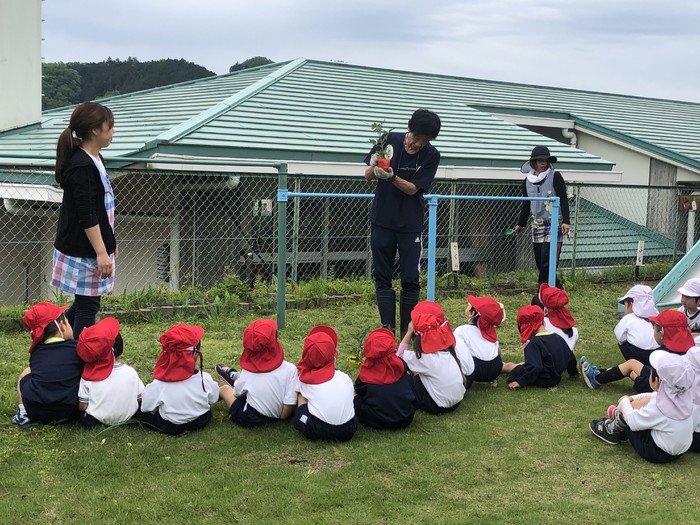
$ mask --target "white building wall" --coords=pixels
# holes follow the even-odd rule
[[[41,70],[41,0],[0,0],[0,80],[0,131],[12,129],[40,122],[42,89]]]
[[[650,160],[649,156],[633,151],[627,148],[589,134],[577,129],[578,143],[578,148],[615,163],[615,170],[622,174],[617,184],[646,186],[649,182],[649,174]],[[641,188],[637,190],[627,189],[624,195],[614,189],[604,188],[587,188],[580,196],[642,226],[647,223],[647,204],[649,190]]]

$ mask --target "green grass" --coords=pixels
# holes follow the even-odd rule
[[[289,421],[261,429],[245,430],[231,425],[220,402],[214,408],[214,419],[207,429],[174,439],[133,425],[88,432],[76,426],[56,427],[39,426],[24,432],[9,423],[16,408],[15,380],[28,361],[28,334],[17,331],[0,333],[0,523],[335,523],[379,524],[430,523],[538,524],[545,523],[691,523],[700,521],[700,513],[694,505],[700,459],[691,453],[672,465],[652,465],[640,459],[628,445],[608,446],[594,437],[586,427],[590,418],[602,416],[607,406],[631,388],[629,379],[591,392],[582,381],[564,378],[558,388],[508,391],[503,377],[495,389],[475,384],[456,413],[440,417],[418,413],[412,426],[401,432],[377,432],[361,427],[352,442],[344,444],[309,443],[298,435]],[[289,310],[281,340],[289,360],[298,361],[304,336],[312,325],[324,322],[337,328],[340,339],[339,367],[355,378],[356,371],[345,358],[356,351],[377,320],[376,307],[369,302],[309,310]],[[630,287],[626,284],[602,286],[580,283],[571,285],[572,309],[581,333],[576,356],[587,355],[595,362],[609,366],[621,360],[612,331],[617,319],[615,299]],[[206,329],[203,345],[205,368],[212,370],[216,362],[238,363],[243,328],[256,317],[252,313],[229,318],[214,317],[198,320]],[[125,357],[147,383],[159,349],[158,336],[175,321],[163,320],[123,326]],[[515,322],[517,308],[529,302],[530,295],[499,295],[496,289],[492,294],[507,305],[507,319],[499,331],[505,359],[518,360],[522,354]],[[465,300],[453,299],[441,301],[453,328],[464,321]]]

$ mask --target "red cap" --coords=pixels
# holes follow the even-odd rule
[[[56,320],[69,306],[60,307],[50,302],[39,302],[30,308],[23,316],[23,323],[26,329],[30,332],[32,340],[28,351],[31,353],[37,344],[43,340],[46,326]]]
[[[365,341],[363,351],[364,359],[360,367],[359,378],[362,382],[373,384],[392,384],[399,380],[405,373],[405,367],[403,362],[396,354],[396,340],[393,332],[385,328],[380,328],[369,333]]]
[[[413,324],[414,332],[421,337],[420,342],[421,349],[423,353],[432,353],[444,350],[456,344],[456,341],[449,324],[446,320],[442,308],[436,303],[429,301],[424,301],[417,303],[410,315]]]
[[[316,334],[319,333],[323,333],[329,336],[332,340],[334,345],[337,347],[338,343],[338,337],[336,331],[331,327],[327,325],[317,325],[311,329],[308,335]]]
[[[575,326],[575,321],[569,310],[566,307],[569,301],[569,296],[567,292],[556,287],[550,286],[546,283],[540,284],[539,296],[540,300],[547,309],[547,315],[552,325],[561,329],[567,329]]]
[[[666,310],[655,316],[651,316],[647,319],[653,323],[657,324],[663,328],[663,346],[670,351],[678,353],[684,353],[696,345],[689,329],[687,319],[685,314],[677,310]]]
[[[317,327],[311,330],[304,342],[301,359],[297,366],[300,373],[299,380],[308,384],[320,384],[329,381],[334,376],[335,370],[335,358],[337,354],[337,335],[334,339],[327,329],[329,329],[335,334],[332,328],[322,325],[323,329],[317,330]]]
[[[477,326],[485,340],[492,342],[497,342],[497,336],[495,328],[502,323],[504,315],[503,309],[500,303],[489,297],[476,297],[468,294],[468,303],[479,313],[479,318],[477,322]]]
[[[531,305],[520,307],[517,314],[517,322],[519,326],[519,330],[521,335],[521,342],[525,343],[530,340],[532,336],[536,333],[539,327],[543,325],[544,315],[542,309],[537,306]]]
[[[95,381],[102,381],[111,375],[115,360],[113,350],[115,340],[120,329],[119,322],[114,318],[108,317],[93,325],[84,329],[79,336],[77,346],[77,354],[85,363],[82,376],[84,380]]]
[[[166,331],[160,338],[162,348],[154,368],[154,378],[166,382],[173,382],[185,380],[192,376],[196,367],[195,353],[197,345],[201,340],[205,332],[203,328],[195,325],[178,324]]]
[[[241,368],[248,371],[258,373],[269,372],[276,369],[281,365],[284,358],[283,348],[277,339],[277,330],[278,326],[275,320],[256,320],[249,325],[243,332],[243,351],[240,360]]]

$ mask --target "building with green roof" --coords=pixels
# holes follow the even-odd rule
[[[546,145],[559,160],[557,164],[568,182],[621,185],[670,186],[700,182],[700,104],[359,66],[342,63],[299,59],[99,100],[114,111],[116,132],[112,146],[105,151],[117,191],[129,188],[129,198],[120,200],[119,209],[124,215],[121,238],[135,237],[135,232],[151,227],[167,247],[171,275],[174,266],[173,237],[178,230],[172,211],[182,205],[183,197],[166,192],[187,173],[187,184],[221,188],[238,191],[242,209],[249,209],[239,176],[252,173],[274,175],[272,168],[187,164],[186,160],[214,161],[270,161],[287,163],[290,175],[362,179],[362,161],[369,148],[370,124],[383,120],[385,127],[403,131],[412,112],[419,107],[428,107],[440,115],[444,126],[435,142],[443,158],[435,181],[473,181],[518,183],[523,178],[519,170],[535,144]],[[60,192],[53,183],[52,170],[56,138],[67,125],[73,106],[41,112],[41,120],[21,127],[9,127],[0,120],[0,196],[6,205],[0,210],[0,232],[5,238],[14,231],[21,255],[0,256],[0,265],[10,274],[22,271],[21,260],[43,261],[31,264],[31,297],[42,287],[51,260],[45,241],[52,239],[56,203],[60,203]],[[624,220],[662,238],[670,234],[666,219],[657,210],[669,209],[675,196],[664,196],[662,203],[650,190],[634,209],[622,205],[612,192],[602,188],[589,190],[582,208],[607,211],[621,228]],[[155,265],[163,253],[154,254],[152,245],[124,256],[122,275],[129,289],[159,283],[158,271],[142,269],[143,259]],[[34,231],[32,241],[22,244],[16,230]],[[181,165],[164,164],[161,159],[184,159]],[[146,194],[154,198],[136,202]]]

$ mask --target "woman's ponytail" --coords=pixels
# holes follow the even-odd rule
[[[73,136],[73,132],[71,128],[66,128],[61,134],[58,139],[56,149],[55,181],[61,186],[63,173],[67,164],[76,148],[80,146],[81,141]]]

